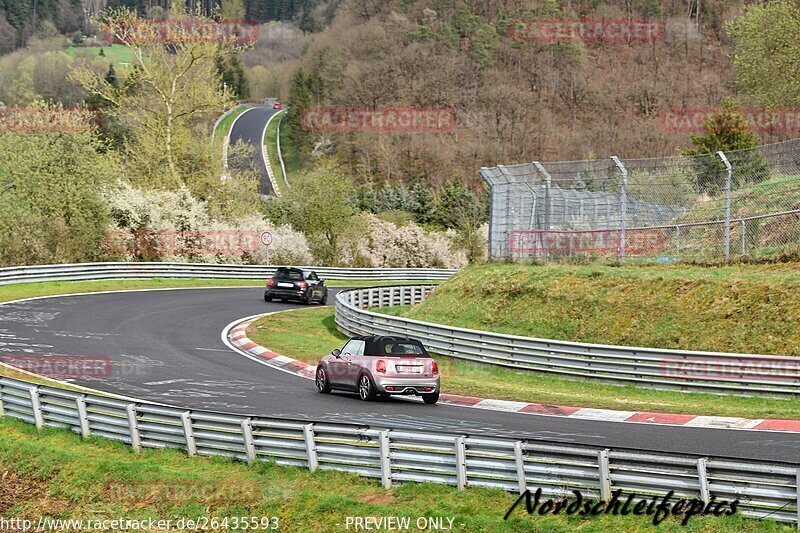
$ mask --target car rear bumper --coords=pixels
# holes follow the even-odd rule
[[[305,299],[306,295],[306,292],[302,290],[284,289],[271,289],[273,288],[265,290],[264,295],[268,297],[279,299],[283,298],[288,299]]]
[[[378,376],[374,378],[376,387],[382,394],[399,395],[410,395],[431,394],[439,391],[440,385],[440,378],[411,377],[403,378]]]

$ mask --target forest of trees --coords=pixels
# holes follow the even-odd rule
[[[53,25],[58,32],[68,34],[77,31],[83,27],[84,17],[83,0],[0,0],[0,55],[26,45],[28,40],[45,21]]]

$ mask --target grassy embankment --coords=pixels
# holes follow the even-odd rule
[[[84,440],[67,430],[47,429],[37,434],[33,426],[7,418],[0,418],[0,516],[37,521],[42,516],[64,519],[86,519],[173,520],[173,529],[180,518],[217,517],[278,517],[279,531],[344,531],[347,516],[410,516],[413,524],[418,517],[453,517],[453,531],[477,532],[484,531],[638,531],[653,530],[651,518],[602,516],[585,520],[577,517],[525,515],[519,508],[508,522],[501,519],[516,497],[498,490],[471,488],[464,492],[441,485],[408,483],[385,491],[377,481],[337,472],[310,473],[299,467],[279,467],[269,463],[246,464],[217,458],[189,458],[179,450],[146,450],[137,455],[121,444],[98,438]],[[735,517],[692,519],[685,529],[673,518],[662,523],[656,531],[791,531],[791,527]],[[228,527],[207,530],[231,531],[232,521]]]
[[[528,336],[589,342],[706,350],[800,355],[800,338],[796,335],[795,322],[800,313],[800,265],[794,264],[710,268],[679,266],[648,267],[532,266],[492,265],[469,268],[442,286],[425,302],[412,308],[391,308],[382,311],[427,321]],[[800,418],[800,406],[792,400],[685,393],[569,380],[532,372],[518,372],[440,356],[444,392],[449,393],[514,400],[615,409],[759,418]],[[343,336],[336,330],[331,309],[309,309],[269,316],[251,325],[251,338],[279,353],[315,364],[319,356],[342,344]]]
[[[266,147],[269,160],[278,186],[285,191],[288,187],[287,182],[281,167],[277,149],[277,135],[279,122],[285,111],[281,111],[280,113],[276,114],[269,124],[264,133],[264,137],[263,142]],[[283,144],[283,135],[281,141]],[[282,144],[282,149],[285,147]]]

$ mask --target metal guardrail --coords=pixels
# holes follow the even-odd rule
[[[722,394],[734,394],[791,397],[800,395],[800,360],[790,357],[676,350],[591,344],[534,338],[467,329],[431,323],[369,311],[368,309],[418,304],[436,287],[431,285],[420,286],[380,287],[342,291],[337,294],[335,318],[338,329],[346,335],[402,335],[420,340],[434,352],[462,359],[516,369],[544,372],[569,378],[586,379],[664,389]]]
[[[179,448],[189,455],[222,456],[245,461],[266,461],[318,470],[338,470],[381,480],[385,489],[402,482],[437,482],[464,488],[484,487],[516,492],[541,488],[545,496],[569,496],[571,490],[580,490],[586,497],[610,500],[615,489],[645,497],[660,496],[674,489],[674,498],[698,498],[704,501],[739,499],[743,515],[770,518],[779,521],[798,522],[798,486],[800,471],[795,464],[770,462],[751,463],[732,459],[644,452],[630,449],[603,449],[591,446],[430,431],[420,432],[351,424],[323,423],[262,416],[247,416],[181,408],[67,390],[0,376],[0,415],[19,419],[41,428],[55,427],[68,429],[85,437],[100,436],[128,444],[138,451],[144,448]]]
[[[278,266],[186,263],[146,262],[133,263],[115,262],[89,263],[27,266],[0,268],[0,285],[25,282],[122,279],[182,278],[239,279],[265,278],[273,274]],[[308,267],[302,267],[316,271],[322,279],[337,280],[411,281],[418,280],[446,280],[457,271],[453,269],[353,268]]]

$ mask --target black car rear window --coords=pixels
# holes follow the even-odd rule
[[[274,278],[279,279],[297,281],[301,281],[304,279],[301,271],[289,270],[280,270],[280,269],[276,271]]]
[[[410,355],[415,356],[428,356],[428,355],[422,346],[418,344],[409,342],[403,342],[391,341],[382,343],[380,351],[382,355],[391,356],[406,356]]]

